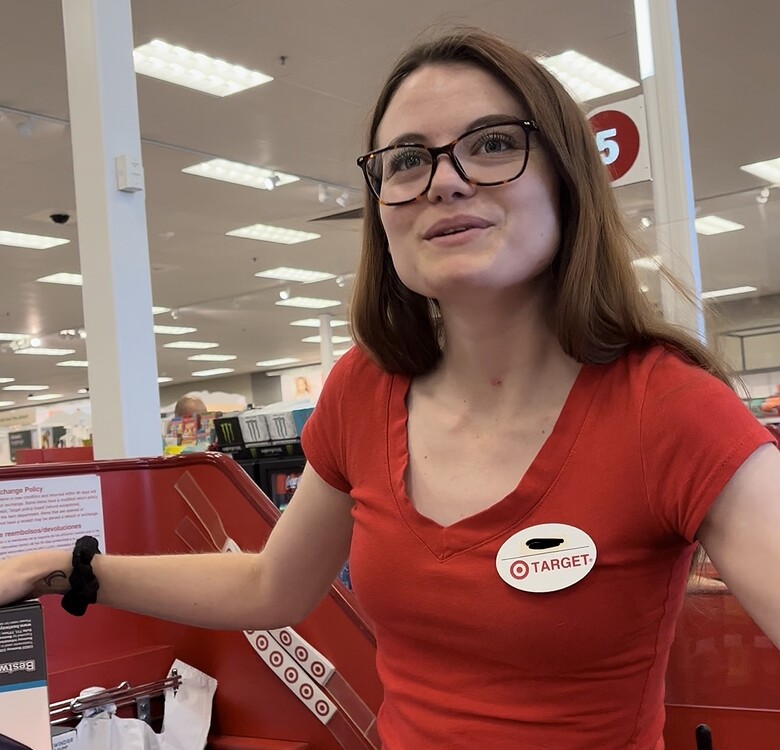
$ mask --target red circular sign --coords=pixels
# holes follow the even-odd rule
[[[604,110],[592,116],[589,121],[596,137],[596,142],[603,161],[610,171],[612,180],[616,180],[626,175],[636,161],[640,146],[640,138],[638,128],[632,119],[622,111],[614,110]]]

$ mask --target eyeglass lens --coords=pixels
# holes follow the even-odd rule
[[[519,124],[488,125],[464,136],[453,146],[453,155],[470,181],[475,184],[501,183],[518,177],[524,169],[527,160],[528,138],[526,130]],[[433,167],[432,155],[426,147],[399,145],[379,153],[366,166],[374,190],[384,203],[395,203],[409,201],[421,195],[428,187]]]

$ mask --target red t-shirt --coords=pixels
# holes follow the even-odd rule
[[[658,346],[622,357],[610,365],[583,365],[553,431],[514,491],[487,509],[444,528],[418,513],[404,491],[408,377],[387,375],[355,347],[334,366],[303,436],[305,455],[320,478],[354,498],[354,528],[350,559],[353,590],[375,625],[378,668],[385,694],[377,722],[384,750],[423,750],[427,748],[511,750],[659,750],[662,746],[664,677],[675,621],[683,600],[696,532],[711,504],[746,458],[772,438],[727,386],[700,369]],[[596,566],[576,585],[550,593],[527,593],[509,586],[497,573],[496,556],[503,542],[520,530],[546,523],[569,524],[588,533],[598,549]]]

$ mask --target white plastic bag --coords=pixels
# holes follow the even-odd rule
[[[210,725],[212,702],[217,683],[214,679],[177,659],[172,666],[169,676],[175,669],[181,678],[181,684],[175,692],[171,687],[166,690],[162,733],[158,735],[143,721],[132,718],[120,718],[115,715],[116,707],[110,704],[85,714],[77,726],[77,739],[73,750],[204,750]],[[82,692],[82,696],[95,692],[93,688]]]

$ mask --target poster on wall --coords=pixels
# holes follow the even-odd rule
[[[87,535],[97,537],[101,551],[105,551],[104,524],[100,478],[96,475],[35,478],[20,480],[9,480],[0,482],[0,559],[23,552],[55,548],[72,550],[75,540],[82,536]]]
[[[17,451],[21,449],[33,448],[33,430],[24,430],[22,431],[9,432],[8,437],[9,441],[10,455],[11,461],[15,463],[15,456]]]
[[[286,370],[280,375],[282,400],[287,402],[305,399],[315,403],[322,389],[323,383],[322,369],[318,366],[313,366]]]

